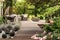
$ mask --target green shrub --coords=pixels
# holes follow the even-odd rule
[[[43,16],[40,16],[40,19],[43,19]]]
[[[60,17],[58,17],[54,19],[53,18],[54,22],[51,26],[51,24],[47,25],[49,24],[45,25],[44,26],[43,28],[47,33],[52,32],[53,37],[52,40],[57,40],[58,38],[59,36],[60,38]]]
[[[45,25],[43,26],[45,26],[44,29],[44,30],[48,31],[47,30],[51,32],[55,31],[56,29],[60,29],[60,17],[53,19],[54,23],[51,25],[52,24],[48,25],[49,24]]]

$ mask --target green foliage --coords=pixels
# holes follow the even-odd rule
[[[4,23],[3,22],[3,18],[1,16],[0,18],[0,24]]]
[[[60,17],[55,18],[53,19],[54,21],[54,23],[49,25],[44,25],[43,29],[47,32],[47,33],[52,32],[53,37],[52,40],[57,40],[58,38],[59,36],[60,38]]]
[[[59,13],[60,13],[59,10],[60,9],[60,6],[57,5],[58,6],[48,7],[48,8],[44,9],[43,10],[42,9],[40,10],[40,14],[38,13],[38,15],[43,15],[43,17],[49,17],[50,16],[50,18],[52,18],[52,16],[59,16]],[[41,11],[42,10],[42,11]]]
[[[16,4],[13,4],[13,12],[19,14],[23,14],[26,10],[26,1],[19,2],[18,0],[14,3]],[[24,11],[24,9],[25,9],[25,10]]]
[[[8,6],[12,6],[12,0],[5,0],[6,4],[6,8]]]
[[[48,8],[45,10],[45,14],[51,15],[55,13],[54,12],[58,10],[60,6],[55,6],[53,7]]]
[[[52,40],[58,40],[58,37],[60,37],[60,17],[55,18],[53,19],[54,23],[52,24],[47,25],[49,24],[45,24],[43,28],[47,33],[52,32],[52,34],[50,36],[52,35]],[[49,36],[47,35],[48,36],[47,40],[49,40]]]
[[[60,29],[60,17],[58,17],[54,19],[53,18],[54,22],[51,26],[51,23],[50,25],[46,24],[48,25],[43,25],[45,26],[44,29],[48,32],[53,32],[58,29],[59,31]]]
[[[52,14],[53,16],[57,10],[58,11],[59,8],[60,10],[59,6],[60,7],[59,5],[60,1],[59,0],[55,1],[57,0],[42,0],[44,1],[40,0],[35,1],[37,0],[28,0],[28,2],[37,7],[35,8],[36,10],[34,16],[36,14],[40,15],[44,15],[45,18],[45,15],[49,16],[50,14],[52,18]],[[59,14],[59,13],[58,12],[58,14]]]
[[[22,0],[20,3],[19,1],[16,1],[15,4],[13,4],[13,10],[16,10],[14,12],[18,14],[22,14],[25,13],[28,14],[30,16],[30,15],[37,15],[37,17],[41,17],[41,14],[43,16],[43,19],[45,19],[45,17],[49,17],[50,16],[50,18],[52,18],[52,16],[54,17],[54,16],[59,16],[59,13],[60,13],[59,10],[60,10],[60,2],[55,0],[44,0],[42,1],[42,0],[38,0],[36,1],[36,0]],[[14,7],[14,6],[16,6]],[[58,14],[57,13],[58,13]],[[56,14],[57,14],[57,15]]]
[[[43,19],[43,16],[38,17],[41,19]]]

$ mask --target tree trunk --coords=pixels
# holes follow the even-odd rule
[[[9,5],[10,6],[9,10],[9,14],[12,14],[12,0],[6,0],[6,9]]]
[[[5,3],[7,4],[3,4],[7,6],[3,9],[3,17],[4,23],[8,23],[7,22],[5,14],[6,9],[10,6],[9,10],[9,14],[12,14],[12,0],[5,0]]]

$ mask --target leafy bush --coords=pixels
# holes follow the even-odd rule
[[[51,24],[49,25],[43,25],[46,27],[43,27],[44,29],[47,33],[52,32],[53,37],[52,40],[55,40],[53,39],[57,40],[58,38],[59,36],[60,38],[60,17],[58,17],[54,19],[53,18],[54,22],[51,26]]]
[[[43,16],[40,16],[40,19],[43,19]]]
[[[44,24],[45,27],[44,28],[46,31],[49,30],[47,31],[52,32],[56,30],[56,29],[60,29],[60,17],[53,19],[54,23],[51,25],[52,24],[47,25],[49,24],[45,25]]]

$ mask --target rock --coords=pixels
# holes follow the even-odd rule
[[[43,40],[46,40],[47,38],[47,36],[45,36],[44,35]]]
[[[34,39],[38,39],[39,38],[35,36],[39,35],[37,34],[34,35],[30,38]]]
[[[2,27],[2,30],[5,31],[6,29],[6,27]]]
[[[7,34],[11,33],[9,32],[11,31],[7,28],[5,32]]]
[[[10,33],[9,35],[12,37],[15,36],[15,32],[13,31],[11,32]]]
[[[16,31],[18,31],[20,28],[17,26],[15,26],[13,30]]]
[[[6,27],[10,30],[12,29],[12,26],[11,27],[10,25]]]
[[[2,33],[2,29],[0,29],[0,33]]]
[[[41,20],[39,18],[35,17],[33,17],[32,20],[33,21],[37,22],[37,21]]]
[[[7,35],[6,34],[2,34],[2,38],[7,38]]]

